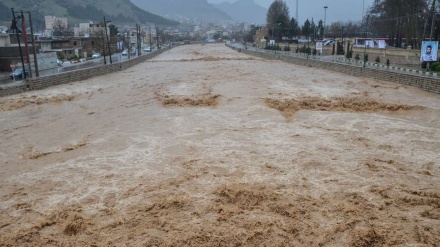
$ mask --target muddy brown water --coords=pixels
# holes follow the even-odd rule
[[[231,50],[223,45],[188,45],[175,48],[151,60],[121,72],[43,90],[0,99],[0,242],[2,246],[439,246],[440,233],[440,96],[402,85],[251,57]]]

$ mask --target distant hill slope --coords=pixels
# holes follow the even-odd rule
[[[185,19],[206,21],[209,22],[217,22],[225,20],[231,20],[231,18],[225,13],[207,2],[207,0],[131,0],[134,4],[147,11],[164,16],[168,18],[177,19],[185,18]]]
[[[213,5],[227,14],[232,18],[237,21],[241,22],[245,22],[259,24],[265,24],[267,9],[255,3],[254,0],[238,0],[232,3],[225,2],[218,4]]]
[[[69,25],[76,23],[93,21],[96,22],[102,21],[104,16],[114,24],[129,24],[134,26],[137,23],[144,23],[148,22],[155,23],[159,25],[176,25],[179,23],[164,18],[141,9],[127,0],[107,0],[103,1],[91,0],[1,0],[0,5],[0,21],[12,21],[12,14],[10,8],[13,7],[15,11],[32,11],[32,18],[35,26],[40,29],[44,27],[44,16],[49,15],[60,17],[67,17]]]

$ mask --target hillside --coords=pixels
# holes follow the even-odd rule
[[[69,26],[81,22],[87,22],[91,21],[98,22],[102,20],[104,16],[114,24],[131,24],[151,22],[160,25],[176,25],[179,23],[164,18],[141,9],[127,0],[108,0],[104,1],[82,0],[1,0],[0,5],[1,12],[0,21],[9,21],[13,18],[10,8],[13,7],[17,11],[21,10],[28,11],[32,11],[32,16],[35,27],[38,29],[44,28],[44,16],[49,15],[53,15],[59,17],[68,17]]]
[[[232,3],[225,2],[218,4],[213,5],[227,14],[232,18],[237,21],[242,22],[246,22],[250,23],[261,24],[265,23],[267,9],[255,3],[254,0],[238,0]]]
[[[131,2],[143,9],[159,15],[174,19],[180,19],[199,20],[209,22],[217,22],[231,19],[227,14],[207,2],[207,0],[147,0],[131,0]]]

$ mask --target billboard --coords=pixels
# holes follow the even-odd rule
[[[437,61],[438,47],[438,41],[423,41],[422,43],[421,56],[420,61],[426,61],[428,62]]]

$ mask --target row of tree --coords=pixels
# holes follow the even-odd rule
[[[364,19],[357,22],[350,21],[346,22],[335,22],[325,27],[323,21],[319,20],[317,24],[312,20],[307,19],[301,27],[296,19],[289,17],[289,8],[284,0],[275,0],[270,6],[266,15],[266,22],[269,29],[269,33],[279,41],[283,37],[292,38],[299,35],[309,36],[313,40],[318,39],[322,39],[324,35],[331,38],[344,36],[345,37],[376,37],[389,38],[389,45],[393,45],[399,47],[409,45],[413,47],[420,47],[422,41],[428,38],[435,40],[439,40],[440,30],[434,27],[440,27],[440,15],[438,9],[440,0],[375,0],[373,4],[364,15]]]
[[[366,28],[371,29],[372,35],[389,38],[394,41],[392,45],[399,46],[410,45],[413,47],[420,47],[422,41],[426,39],[438,40],[439,38],[440,30],[435,28],[440,25],[440,16],[438,11],[439,1],[433,0],[375,0],[371,8],[365,18],[364,22],[369,24]]]

